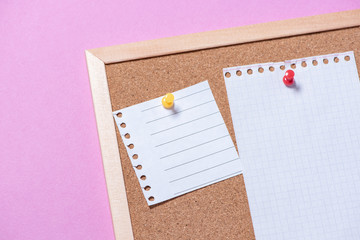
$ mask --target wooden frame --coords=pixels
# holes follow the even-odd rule
[[[105,66],[107,64],[115,63],[153,57],[199,50],[265,40],[299,35],[345,28],[351,27],[360,26],[360,9],[348,11],[328,14],[288,20],[246,26],[214,31],[193,34],[161,39],[100,48],[90,50],[86,50],[86,56],[96,118],[105,175],[112,217],[114,232],[116,239],[133,239],[132,229],[120,159],[116,135],[115,126],[113,119]]]

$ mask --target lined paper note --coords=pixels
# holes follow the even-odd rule
[[[149,205],[156,204],[242,173],[242,167],[237,153],[207,81],[181,90],[174,93],[175,99],[174,109],[165,109],[161,104],[161,97],[117,111],[113,113],[116,122],[137,176],[145,197]]]
[[[241,160],[244,164],[244,175],[256,239],[279,239],[360,239],[360,84],[353,52],[336,54],[299,59],[278,63],[268,63],[224,69],[224,74],[238,147]],[[291,64],[296,64],[295,75],[296,88],[287,88],[282,81],[285,71],[291,68]],[[252,75],[248,74],[248,69],[252,69]],[[231,74],[229,78],[225,76],[227,72]],[[279,69],[284,64],[285,70]]]

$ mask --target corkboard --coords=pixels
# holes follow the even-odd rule
[[[348,51],[354,51],[358,69],[360,69],[360,27],[345,29],[243,44],[184,53],[163,56],[105,65],[111,102],[112,110],[116,110],[149,100],[203,81],[208,80],[216,101],[234,142],[235,138],[223,77],[222,69],[228,67],[268,62],[277,62],[297,58]],[[144,198],[129,158],[119,133],[116,129],[130,213],[134,239],[255,239],[246,193],[243,176],[237,176],[184,195],[149,208]]]

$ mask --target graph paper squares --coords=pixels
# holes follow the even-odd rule
[[[223,69],[240,158],[244,165],[244,176],[256,238],[260,239],[360,239],[360,84],[353,52],[342,53],[298,59],[277,63],[267,63]],[[294,65],[296,88],[287,88],[282,81],[285,71],[290,68]],[[259,67],[265,71],[259,73]],[[250,68],[253,74],[247,73]],[[279,67],[284,66],[284,71]]]

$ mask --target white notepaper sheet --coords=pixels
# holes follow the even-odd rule
[[[227,129],[207,81],[206,81],[173,93],[175,97],[175,103],[173,109],[165,109],[161,103],[161,97],[139,104],[113,112],[114,117],[132,163],[148,205],[156,204],[242,173],[242,166],[233,142]]]
[[[360,84],[353,51],[335,54],[298,59],[277,63],[267,63],[223,69],[240,158],[244,165],[244,176],[255,234],[257,240],[306,239],[360,239]],[[296,65],[295,74],[296,87],[289,88],[284,85],[282,79],[286,70],[291,68],[292,63]],[[279,69],[284,64],[285,70]],[[250,68],[253,74],[247,73]]]

